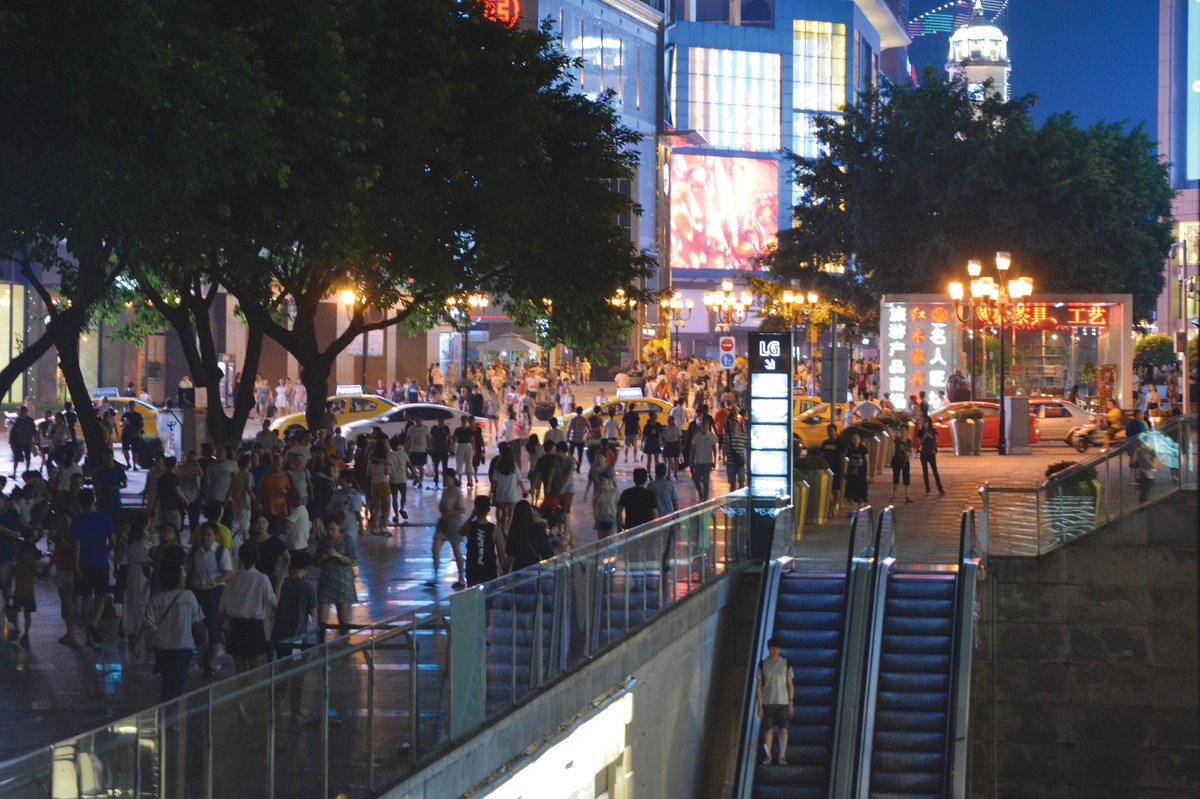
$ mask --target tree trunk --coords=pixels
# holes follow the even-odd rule
[[[301,373],[301,380],[307,392],[308,402],[306,413],[306,421],[308,428],[315,436],[324,424],[325,409],[330,375],[332,371],[333,359],[326,354],[307,358],[298,358],[302,364]],[[314,341],[313,352],[318,351]]]
[[[87,462],[91,465],[99,464],[99,455],[109,446],[98,416],[95,411],[80,365],[79,339],[82,334],[82,325],[77,322],[73,324],[64,324],[58,328],[56,340],[60,368],[77,413],[87,451]]]
[[[241,371],[244,377],[238,385],[231,414],[227,417],[219,402],[213,403],[210,399],[207,412],[207,424],[210,436],[216,444],[227,444],[236,447],[245,433],[245,428],[249,415],[255,404],[254,391],[254,379],[245,376],[257,374],[264,334],[260,326],[250,321],[247,331],[247,343]],[[208,389],[209,397],[218,396],[219,388],[219,376],[216,385]]]

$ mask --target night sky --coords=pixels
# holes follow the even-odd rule
[[[998,26],[1008,35],[1014,97],[1031,92],[1039,96],[1033,114],[1038,124],[1053,112],[1071,111],[1082,126],[1101,120],[1143,122],[1150,137],[1156,140],[1158,0],[1011,0]],[[946,34],[917,38],[908,55],[918,74],[927,62],[943,68],[949,46]],[[909,6],[914,15],[942,2],[915,0]]]

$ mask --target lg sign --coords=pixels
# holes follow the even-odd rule
[[[485,0],[485,16],[509,26],[515,25],[519,19],[521,11],[521,0]]]

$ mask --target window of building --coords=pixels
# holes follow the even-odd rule
[[[688,126],[698,131],[713,148],[761,151],[779,150],[781,145],[781,57],[777,54],[703,48],[689,48],[688,81]]]
[[[832,112],[840,110],[846,101],[846,33],[844,24],[818,21],[794,20],[794,48],[793,57],[794,104],[797,110]]]

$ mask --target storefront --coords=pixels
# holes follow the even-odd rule
[[[1034,299],[1009,306],[1002,329],[996,307],[978,307],[973,317],[969,304],[957,305],[945,295],[885,295],[881,301],[880,331],[881,391],[898,404],[910,394],[922,391],[935,396],[943,391],[949,398],[956,370],[970,383],[973,351],[976,399],[997,399],[1001,372],[1000,335],[1004,335],[1005,395],[1064,396],[1078,385],[1081,404],[1100,407],[1111,396],[1124,407],[1132,406],[1132,299],[1130,295],[1035,295]]]

